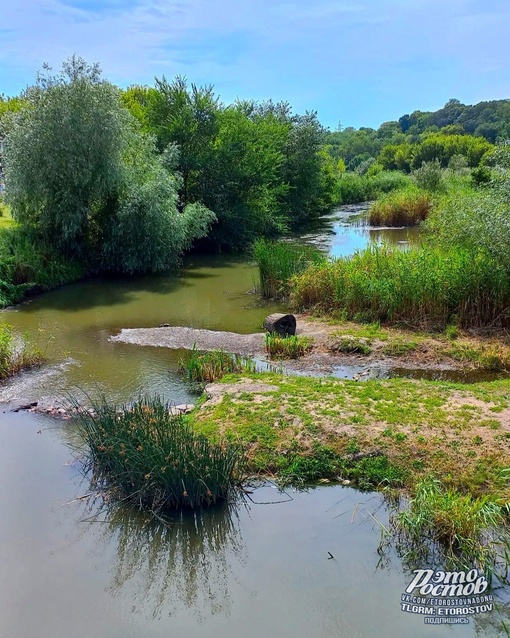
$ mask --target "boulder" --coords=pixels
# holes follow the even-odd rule
[[[271,333],[275,333],[282,337],[295,335],[296,331],[296,319],[294,315],[290,314],[283,314],[275,313],[266,317],[264,321],[264,327],[267,332]]]

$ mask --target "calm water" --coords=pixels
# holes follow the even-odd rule
[[[339,487],[324,487],[308,493],[279,494],[271,485],[255,491],[249,505],[212,512],[198,518],[182,517],[169,529],[149,522],[127,508],[101,513],[80,498],[89,488],[66,444],[73,440],[72,425],[35,415],[10,412],[0,405],[0,562],[0,638],[156,637],[271,636],[298,638],[396,636],[488,635],[490,618],[478,618],[486,626],[425,627],[422,618],[400,612],[399,598],[409,579],[395,555],[381,562],[377,549],[381,530],[369,513],[374,511],[384,524],[386,514],[378,497]],[[264,317],[279,306],[261,304],[253,290],[256,272],[245,260],[217,257],[189,259],[179,275],[120,280],[93,280],[64,287],[0,314],[20,332],[30,332],[47,351],[50,363],[41,370],[24,374],[0,386],[0,402],[15,398],[48,399],[77,388],[91,392],[102,390],[117,400],[128,400],[141,392],[156,391],[180,403],[194,399],[176,372],[181,352],[109,342],[109,337],[123,328],[173,325],[247,332],[259,331]],[[306,237],[334,255],[347,254],[367,243],[374,231],[346,225],[353,212],[351,208],[334,214]],[[389,241],[405,241],[402,230],[383,231]]]
[[[498,615],[477,616],[477,624],[449,628],[425,626],[421,617],[400,611],[400,596],[410,580],[393,554],[383,559],[376,553],[381,531],[370,514],[387,523],[378,495],[364,494],[342,487],[324,487],[305,493],[279,493],[270,485],[254,491],[246,505],[222,509],[195,517],[177,517],[169,528],[149,522],[126,507],[103,515],[76,498],[88,493],[88,485],[80,473],[80,467],[62,442],[72,437],[69,427],[38,415],[0,413],[0,506],[2,513],[0,524],[0,636],[12,638],[127,638],[180,636],[186,638],[232,637],[327,638],[416,637],[494,635]]]

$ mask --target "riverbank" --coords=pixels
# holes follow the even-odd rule
[[[271,373],[226,376],[221,382],[208,386],[198,408],[189,417],[197,429],[213,439],[224,437],[247,446],[249,471],[267,476],[275,475],[293,480],[315,481],[323,479],[355,480],[361,487],[395,486],[413,488],[425,476],[433,474],[447,486],[476,497],[487,494],[508,503],[510,496],[505,471],[510,465],[510,380],[468,385],[402,379],[370,380],[365,383],[326,378],[289,377]]]

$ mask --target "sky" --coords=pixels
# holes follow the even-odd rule
[[[240,99],[289,101],[295,112],[317,111],[320,121],[333,130],[340,126],[375,126],[416,110],[436,110],[453,97],[469,105],[484,100],[510,98],[510,2],[504,0],[123,0],[0,0],[0,93],[15,95],[32,82],[44,62],[57,69],[63,60],[74,53],[101,66],[104,77],[121,86],[154,83],[154,77],[184,75],[197,85],[212,84],[225,103]]]

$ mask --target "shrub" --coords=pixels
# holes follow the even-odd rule
[[[279,298],[287,295],[289,282],[292,276],[305,270],[310,263],[318,263],[324,259],[323,254],[317,249],[310,246],[300,245],[282,241],[276,242],[263,239],[257,239],[252,246],[252,253],[259,269],[259,292],[265,298]]]
[[[255,364],[251,359],[219,350],[207,352],[200,352],[195,347],[190,352],[187,358],[181,362],[181,370],[184,371],[189,381],[194,382],[212,382],[222,378],[226,374],[230,373],[255,372]]]
[[[94,480],[107,485],[117,497],[154,512],[183,507],[197,508],[211,505],[225,499],[242,474],[244,466],[244,454],[241,448],[231,444],[210,442],[207,438],[195,432],[182,416],[173,416],[170,404],[155,396],[141,398],[132,405],[117,406],[108,403],[104,397],[92,404],[92,411],[81,408],[76,400],[72,399],[78,430],[86,445],[85,454],[89,464],[94,472]]]
[[[275,334],[266,334],[266,351],[271,359],[296,359],[306,354],[312,347],[312,339],[305,337],[293,336],[281,337]]]
[[[443,172],[440,164],[438,160],[423,163],[420,168],[416,169],[413,174],[414,180],[419,188],[429,192],[437,192],[444,189],[444,185]]]
[[[356,337],[352,335],[341,335],[335,339],[330,348],[331,351],[347,354],[361,354],[366,355],[370,354],[372,350],[367,339]]]

